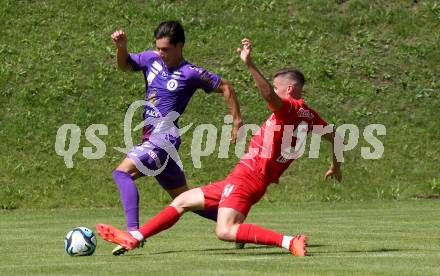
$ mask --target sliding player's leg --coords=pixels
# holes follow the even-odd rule
[[[176,197],[170,205],[164,209],[158,214],[137,230],[142,234],[144,240],[158,233],[171,227],[178,221],[182,214],[188,211],[201,210],[204,208],[204,198],[203,193],[200,188],[194,188],[183,193]]]
[[[170,205],[165,208],[141,227],[137,230],[126,232],[109,225],[103,224],[99,224],[96,226],[99,234],[104,240],[117,244],[128,250],[136,248],[140,242],[173,226],[179,219],[181,215],[187,211],[199,210],[204,208],[204,198],[203,193],[199,187],[185,192],[178,196]]]
[[[164,190],[165,189],[172,199],[174,199],[181,194],[189,190],[189,188],[186,182],[186,178],[181,168],[177,165],[175,161],[170,158],[167,163],[167,166],[163,172],[155,177]],[[211,220],[216,221],[217,217],[217,209],[213,209],[209,210],[196,210],[193,212],[203,217]]]
[[[294,256],[306,256],[306,236],[302,235],[297,237],[281,234],[271,230],[255,225],[242,223],[245,219],[252,205],[256,203],[265,194],[265,187],[251,190],[246,183],[240,183],[242,179],[229,179],[230,184],[226,185],[220,200],[216,230],[216,234],[219,239],[225,241],[229,241],[239,243],[250,243],[280,247],[285,248],[291,252]]]

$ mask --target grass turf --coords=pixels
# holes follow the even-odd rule
[[[237,91],[245,123],[260,124],[270,115],[249,74],[235,52],[245,35],[254,41],[254,56],[257,64],[267,78],[281,67],[298,67],[306,74],[305,101],[326,120],[337,125],[354,124],[360,128],[359,146],[345,154],[343,185],[327,185],[322,179],[330,160],[329,145],[323,145],[319,159],[300,160],[285,173],[278,189],[272,189],[267,200],[291,201],[334,201],[388,199],[407,199],[417,196],[436,196],[440,195],[439,163],[440,133],[438,112],[440,105],[440,6],[436,0],[419,1],[407,0],[377,1],[356,0],[342,1],[317,0],[311,1],[290,0],[208,1],[192,0],[120,1],[67,1],[28,1],[2,0],[0,7],[0,100],[0,209],[30,208],[119,207],[119,196],[111,178],[111,172],[126,156],[112,148],[123,147],[122,124],[127,107],[134,101],[144,98],[144,81],[141,74],[125,74],[115,69],[115,48],[110,39],[111,32],[120,29],[127,31],[130,52],[138,52],[154,46],[153,30],[161,20],[176,19],[183,23],[187,36],[184,54],[187,59],[231,81]],[[220,95],[208,95],[197,91],[180,121],[181,128],[194,122],[194,127],[184,136],[180,152],[188,182],[195,186],[224,178],[237,161],[233,147],[229,147],[229,159],[218,159],[218,145],[213,154],[201,159],[202,169],[194,168],[190,154],[194,128],[198,125],[212,123],[220,130],[227,110]],[[82,130],[80,148],[73,158],[75,168],[67,169],[62,158],[54,152],[57,129],[65,123],[77,124]],[[388,135],[378,137],[384,144],[384,156],[378,160],[361,159],[361,147],[369,146],[362,134],[365,126],[373,123],[385,124]],[[100,135],[107,148],[106,156],[99,160],[86,160],[82,154],[83,147],[93,147],[85,138],[85,131],[90,125],[98,123],[108,125],[108,135]],[[159,206],[169,197],[156,188],[139,184],[142,196]],[[72,202],[64,199],[73,194],[82,199]],[[139,142],[139,133],[135,132],[135,142]],[[91,194],[90,187],[101,192]],[[295,188],[288,187],[287,183],[295,183]]]
[[[99,239],[97,249],[93,257],[70,257],[63,251],[63,238],[70,228],[81,225],[93,228],[96,223],[108,223],[123,226],[123,215],[120,209],[34,210],[0,211],[0,269],[2,275],[49,274],[64,274],[75,275],[92,273],[96,275],[146,274],[151,275],[199,275],[222,274],[247,275],[276,274],[331,274],[335,275],[370,274],[390,274],[427,275],[440,273],[438,264],[440,260],[439,201],[431,200],[412,200],[410,201],[293,204],[289,207],[264,203],[255,207],[248,219],[248,223],[255,223],[281,232],[295,234],[301,231],[310,236],[309,251],[311,256],[304,258],[294,258],[287,251],[277,248],[249,245],[243,250],[234,250],[234,245],[215,240],[213,223],[190,213],[184,215],[174,228],[150,239],[142,250],[133,251],[124,256],[114,257],[110,253],[113,246]],[[142,210],[143,220],[158,210]]]

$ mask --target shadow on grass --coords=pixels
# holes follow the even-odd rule
[[[341,253],[387,253],[394,252],[411,251],[406,249],[385,248],[384,248],[378,248],[380,249],[361,250],[339,250],[341,251],[335,250],[324,252],[314,252],[308,255],[310,256],[314,256],[330,254]],[[413,251],[413,249],[410,250]]]
[[[210,252],[214,254],[222,254],[229,255],[233,254],[252,255],[280,255],[288,253],[288,251],[282,250],[271,252],[249,252],[249,250],[275,249],[279,248],[272,246],[270,246],[246,245],[244,249],[237,249],[233,247],[229,248],[212,248],[200,249],[178,250],[174,250],[158,252],[149,253],[153,255],[172,254],[176,253],[199,252]],[[313,248],[325,246],[325,245],[316,244],[308,245],[308,248]]]
[[[353,253],[380,253],[391,252],[408,251],[404,249],[400,249],[384,248],[380,248],[380,249],[362,250],[350,250],[342,251],[340,252]]]
[[[289,252],[285,250],[267,251],[262,251],[258,252],[254,251],[256,250],[278,249],[277,247],[269,246],[248,245],[243,249],[237,249],[233,247],[229,248],[212,248],[198,249],[176,250],[172,250],[157,252],[145,252],[137,251],[130,254],[123,256],[132,257],[140,257],[144,255],[163,255],[181,253],[191,253],[189,252],[198,253],[210,253],[214,255],[254,255],[258,256],[265,255],[278,255],[289,254]],[[405,249],[385,248],[377,248],[379,249],[361,250],[334,250],[323,252],[309,252],[307,256],[321,256],[329,254],[348,253],[385,253],[407,251],[409,251]],[[318,248],[327,246],[329,245],[315,244],[310,244],[307,248]]]

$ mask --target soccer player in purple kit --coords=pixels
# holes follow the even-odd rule
[[[142,71],[146,84],[146,104],[143,116],[145,122],[149,120],[161,120],[174,112],[182,114],[195,91],[200,88],[208,93],[213,91],[222,93],[233,119],[232,142],[236,142],[238,130],[242,124],[239,106],[234,90],[230,83],[219,76],[190,63],[183,58],[183,49],[185,41],[184,29],[178,21],[166,21],[159,24],[153,33],[156,40],[156,50],[150,50],[135,54],[129,53],[127,47],[127,36],[122,30],[112,33],[112,40],[117,49],[117,66],[124,71]],[[146,166],[147,171],[162,171],[154,177],[173,199],[189,189],[186,182],[185,175],[174,156],[170,156],[170,152],[177,151],[181,143],[179,135],[172,136],[165,130],[166,135],[162,135],[163,139],[153,139],[156,133],[165,132],[156,124],[145,124],[142,133],[142,144],[134,147],[112,174],[120,193],[121,199],[125,213],[128,231],[136,230],[139,225],[139,196],[134,180],[146,175],[141,167]],[[209,219],[216,220],[216,210],[198,212],[198,214]],[[123,254],[128,250],[118,245],[112,252],[114,256]],[[171,124],[178,129],[177,119]],[[171,144],[175,149],[169,149]]]

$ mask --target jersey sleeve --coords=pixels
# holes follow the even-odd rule
[[[146,51],[136,54],[131,53],[130,52],[128,61],[133,71],[138,71],[147,70],[147,67],[151,64],[151,60],[154,56],[154,53],[151,51]]]
[[[325,128],[328,124],[327,122],[320,117],[318,113],[311,109],[309,110],[313,113],[312,127],[311,132],[317,134],[322,135],[326,133],[323,128]],[[316,126],[323,126],[321,127],[314,127]]]
[[[311,109],[310,110],[313,114],[314,116],[313,121],[313,125],[322,125],[324,127],[328,125],[328,123],[320,117],[318,113],[315,111]]]
[[[199,67],[192,66],[191,69],[195,71],[194,76],[192,79],[194,87],[195,86],[198,90],[198,88],[202,89],[207,93],[209,93],[217,89],[220,85],[221,81],[221,77],[215,74],[210,72],[203,68]]]
[[[292,114],[296,114],[295,111],[297,108],[295,104],[295,103],[292,102],[287,100],[282,99],[282,106],[280,110],[274,111],[275,116],[280,119],[282,119],[292,115]]]

